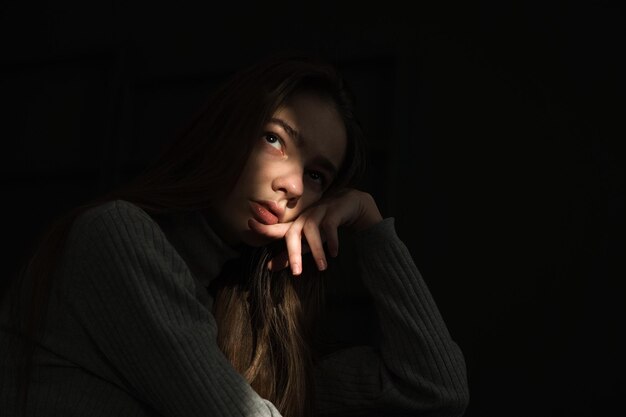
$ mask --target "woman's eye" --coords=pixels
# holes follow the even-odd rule
[[[276,135],[270,133],[266,133],[264,136],[265,141],[270,145],[275,148],[279,150],[282,150],[283,145],[279,137]]]
[[[320,172],[316,171],[309,171],[307,174],[311,180],[312,180],[317,183],[323,188],[326,184],[326,179],[324,175]]]

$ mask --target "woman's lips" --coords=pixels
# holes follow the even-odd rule
[[[272,213],[268,208],[256,202],[251,202],[252,211],[255,219],[260,222],[267,225],[272,225],[277,224],[279,220],[277,216]]]

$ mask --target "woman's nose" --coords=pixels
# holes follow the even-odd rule
[[[273,187],[274,191],[283,192],[289,200],[297,201],[303,192],[303,173],[299,170],[294,170],[293,172],[287,173],[283,175],[276,177],[273,182]]]

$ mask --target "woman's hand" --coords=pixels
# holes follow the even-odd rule
[[[327,263],[326,256],[323,246],[325,241],[331,256],[336,257],[339,249],[338,234],[338,228],[342,226],[357,231],[365,229],[381,221],[382,217],[378,208],[373,198],[370,194],[353,189],[348,189],[341,193],[321,200],[301,213],[294,221],[272,225],[265,225],[253,219],[249,220],[249,227],[257,233],[276,239],[284,238],[286,242],[287,252],[270,260],[268,267],[273,270],[279,270],[290,266],[293,275],[299,275],[302,271],[302,253],[311,252],[320,271],[326,269]]]

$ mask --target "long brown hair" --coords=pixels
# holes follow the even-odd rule
[[[364,170],[365,152],[361,130],[355,116],[351,92],[333,66],[308,57],[296,56],[273,56],[233,75],[214,92],[189,125],[163,150],[158,158],[131,181],[104,195],[74,209],[59,218],[43,233],[35,250],[15,281],[17,293],[13,298],[16,315],[16,329],[23,337],[21,369],[18,373],[21,403],[25,405],[37,333],[44,327],[47,303],[53,282],[52,278],[63,253],[65,241],[74,220],[88,209],[108,201],[120,199],[132,202],[152,215],[206,209],[225,196],[236,182],[255,141],[261,136],[262,128],[277,108],[295,93],[307,91],[332,100],[345,125],[348,139],[346,156],[336,180],[326,193],[332,193],[352,183]],[[312,277],[293,278],[287,272],[271,273],[264,267],[275,245],[252,250],[235,266],[227,268],[213,284],[211,290],[215,298],[214,312],[218,325],[218,344],[235,368],[244,375],[259,394],[276,404],[281,413],[290,416],[312,415],[313,401],[311,335],[314,313],[321,300],[321,281]]]

